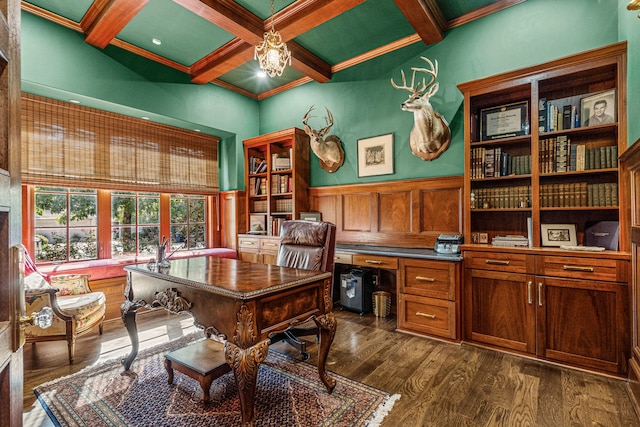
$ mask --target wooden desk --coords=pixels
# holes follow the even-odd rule
[[[225,344],[225,359],[233,370],[239,392],[243,425],[252,425],[255,389],[259,365],[267,357],[270,335],[284,331],[313,317],[320,330],[320,347],[318,359],[318,374],[330,394],[335,386],[335,379],[328,376],[325,370],[326,359],[336,331],[336,320],[332,312],[331,289],[331,273],[301,270],[213,257],[199,257],[172,261],[169,272],[150,271],[145,264],[125,267],[127,274],[126,299],[122,306],[122,317],[132,343],[132,352],[122,361],[125,371],[129,369],[138,352],[139,346],[136,321],[136,311],[141,307],[163,307],[173,313],[188,311],[194,318],[195,324],[204,329],[206,334],[216,336]]]

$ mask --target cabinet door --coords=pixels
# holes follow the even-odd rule
[[[246,261],[254,263],[262,263],[262,258],[260,254],[259,254],[257,250],[246,250],[240,249],[238,252],[238,258],[243,261]]]
[[[535,304],[533,288],[533,276],[522,274],[470,269],[465,271],[465,339],[526,353],[534,354],[536,333],[535,322]]]
[[[538,326],[538,356],[553,360],[614,373],[626,372],[627,348],[624,330],[627,316],[626,299],[627,286],[615,283],[553,278],[537,278],[536,283]]]

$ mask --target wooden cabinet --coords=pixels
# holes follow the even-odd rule
[[[477,243],[485,232],[489,243],[497,235],[527,235],[530,231],[534,248],[542,246],[541,224],[576,224],[576,244],[585,244],[585,229],[595,221],[620,221],[620,250],[629,251],[626,211],[628,200],[621,196],[625,193],[618,169],[617,155],[627,148],[626,95],[626,41],[535,66],[458,85],[465,98],[465,136],[464,233],[466,242]],[[605,124],[594,125],[585,122],[593,113],[595,101],[606,101],[606,113],[613,118]]]
[[[478,244],[476,248],[464,252],[465,340],[575,366],[619,375],[626,373],[628,352],[628,286],[629,264],[627,255],[617,253],[571,256],[557,250],[529,249],[503,251],[493,248],[483,251]]]
[[[117,319],[121,319],[121,306],[125,299],[124,295],[126,284],[126,276],[117,277],[90,281],[89,285],[94,292],[104,292],[106,299],[105,321]]]
[[[276,261],[280,242],[279,237],[254,235],[238,235],[238,254],[240,260],[257,263],[270,264],[275,265]]]
[[[630,230],[631,250],[632,278],[630,282],[631,314],[629,325],[631,336],[631,351],[629,363],[629,391],[631,395],[631,400],[636,410],[640,414],[640,293],[638,289],[638,282],[640,278],[640,163],[640,140],[637,140],[621,157],[621,171],[630,202]]]
[[[296,128],[292,128],[244,140],[246,201],[246,212],[247,218],[246,225],[249,231],[252,226],[259,225],[269,235],[278,235],[282,221],[289,219],[299,219],[300,212],[308,211],[309,153],[309,138],[303,130]]]
[[[448,261],[426,260],[407,258],[401,258],[399,262],[398,277],[398,330],[402,331],[429,335],[452,340],[459,340],[460,320],[459,300],[460,290],[460,263]]]

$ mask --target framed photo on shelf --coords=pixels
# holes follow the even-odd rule
[[[322,216],[321,212],[301,212],[300,214],[300,218],[301,220],[314,221],[320,221],[322,220]]]
[[[617,119],[616,112],[616,89],[612,89],[602,92],[601,92],[582,98],[580,104],[581,110],[582,126],[590,126],[616,123]]]
[[[358,140],[358,177],[392,174],[394,173],[393,162],[393,133],[384,135],[368,138]]]
[[[504,138],[520,136],[529,134],[529,104],[526,99],[525,101],[518,102],[480,110],[480,141],[489,141]]]
[[[576,228],[576,224],[541,224],[541,236],[542,246],[557,247],[564,245],[568,245],[573,246],[577,245]]]

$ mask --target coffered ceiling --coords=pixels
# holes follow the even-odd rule
[[[518,3],[525,0],[275,0],[274,26],[286,42],[292,54],[292,64],[280,78],[257,77],[258,66],[254,58],[254,46],[262,41],[264,30],[271,27],[270,0],[22,0],[23,10],[85,34],[85,42],[101,49],[112,45],[188,74],[194,84],[215,84],[256,99],[261,99],[312,81],[323,83],[332,80],[337,73],[359,64],[394,52],[401,60],[404,51],[407,60],[426,46],[441,41],[451,29]]]

